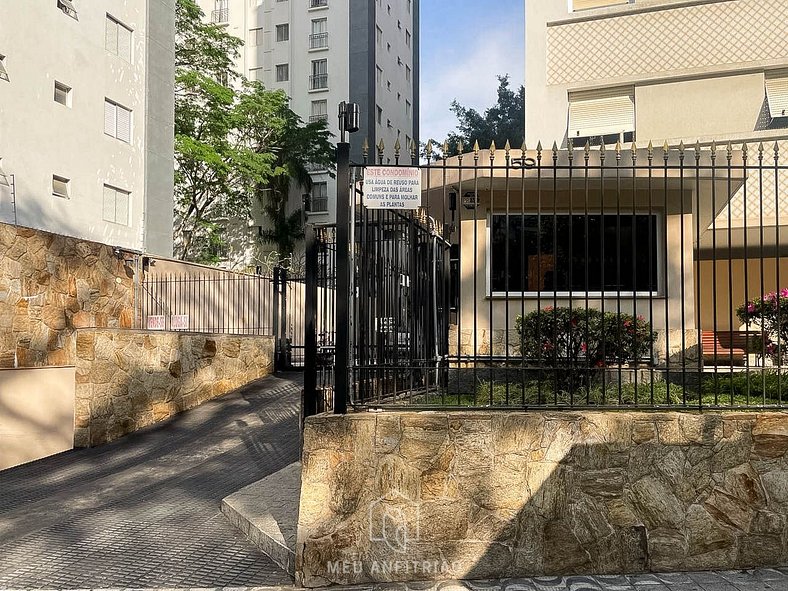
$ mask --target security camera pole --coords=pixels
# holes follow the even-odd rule
[[[337,245],[336,275],[337,289],[336,319],[337,323],[335,357],[336,368],[334,390],[334,414],[346,414],[350,390],[350,307],[351,285],[350,228],[352,212],[350,200],[351,191],[350,164],[350,145],[346,140],[346,134],[359,131],[359,105],[352,103],[341,102],[339,106],[339,118],[340,140],[337,146],[337,201],[336,205],[337,223],[336,237]]]

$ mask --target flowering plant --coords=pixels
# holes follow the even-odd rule
[[[786,344],[788,346],[788,288],[784,288],[777,292],[771,292],[742,304],[736,311],[738,319],[749,327],[754,325],[760,328],[764,338],[755,338],[750,348],[755,352],[779,362],[785,359]]]

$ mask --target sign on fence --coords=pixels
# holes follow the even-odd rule
[[[418,209],[421,205],[421,170],[417,167],[399,167],[381,166],[383,167],[365,167],[363,191],[363,204],[370,209]]]
[[[171,319],[170,324],[171,330],[189,330],[189,315],[171,315]]]
[[[166,317],[163,315],[149,315],[147,318],[147,330],[166,330]]]

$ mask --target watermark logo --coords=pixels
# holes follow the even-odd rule
[[[380,497],[371,503],[369,507],[369,542],[383,542],[392,551],[401,554],[408,552],[408,544],[419,541],[419,505],[397,491],[393,491],[388,494]]]

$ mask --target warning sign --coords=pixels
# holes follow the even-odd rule
[[[421,205],[421,170],[417,167],[367,167],[365,171],[363,204],[369,209],[418,209]]]

